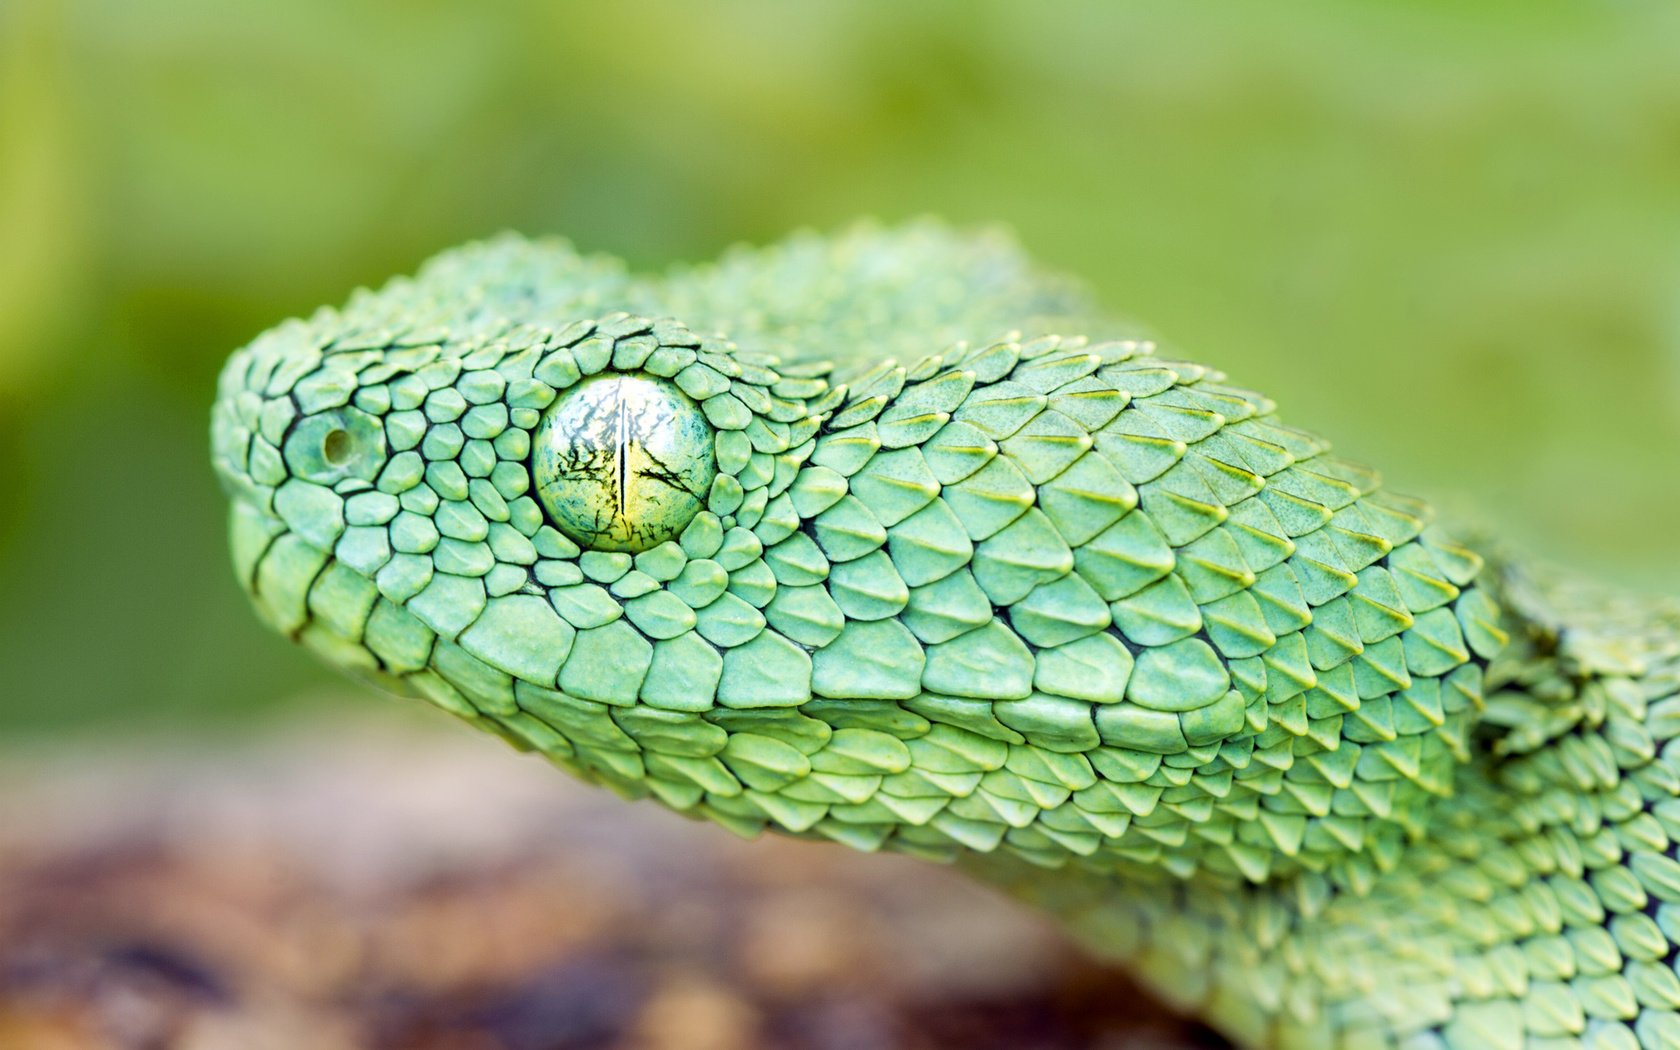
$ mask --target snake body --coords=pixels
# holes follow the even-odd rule
[[[932,223],[794,239],[650,278],[558,242],[504,237],[443,253],[413,276],[264,333],[227,362],[212,415],[214,465],[230,497],[232,561],[259,614],[278,631],[391,692],[421,697],[591,782],[753,835],[763,830],[952,862],[1051,911],[1084,943],[1246,1047],[1680,1047],[1680,749],[1680,618],[1673,610],[1484,562],[1429,522],[1429,510],[1275,417],[1273,402],[1157,349],[1093,307],[1073,283],[1035,269],[1004,236],[954,233]]]

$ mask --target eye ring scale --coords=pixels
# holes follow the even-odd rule
[[[594,377],[571,388],[547,410],[535,433],[532,456],[533,481],[541,504],[558,529],[589,550],[640,552],[677,536],[703,506],[717,472],[714,434],[698,406],[673,384],[647,375],[617,373]]]

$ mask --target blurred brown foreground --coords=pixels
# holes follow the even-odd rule
[[[317,715],[251,742],[151,741],[0,751],[0,1046],[10,1050],[587,1050],[802,1050],[1164,1048],[1223,1046],[1216,1037],[1165,1014],[1120,977],[1082,962],[1047,924],[943,868],[773,838],[747,843],[647,805],[628,805],[424,712],[369,705],[349,721]]]

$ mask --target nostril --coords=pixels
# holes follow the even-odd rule
[[[322,446],[322,456],[330,465],[341,466],[350,460],[352,452],[350,435],[345,429],[333,429],[325,436]]]
[[[332,485],[351,477],[372,482],[384,464],[387,447],[381,422],[378,418],[354,408],[342,407],[306,417],[298,421],[285,438],[282,453],[286,469],[293,475],[315,484]]]

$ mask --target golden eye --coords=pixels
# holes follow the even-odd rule
[[[614,374],[592,378],[570,389],[547,410],[534,436],[533,475],[538,497],[556,526],[581,545],[598,550],[638,552],[677,536],[704,504],[716,471],[713,432],[697,405],[671,383],[643,376]]]

